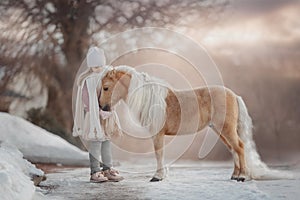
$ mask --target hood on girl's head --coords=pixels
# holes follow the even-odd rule
[[[92,67],[101,67],[105,65],[106,65],[106,58],[104,52],[104,50],[97,47],[90,47],[87,54],[87,65],[89,68]]]

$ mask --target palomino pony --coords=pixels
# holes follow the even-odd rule
[[[255,149],[255,145],[252,138],[252,121],[249,115],[246,107],[242,99],[229,89],[219,86],[205,87],[197,88],[193,90],[177,91],[163,85],[163,81],[144,73],[137,72],[134,68],[126,66],[119,66],[114,68],[106,74],[102,80],[102,85],[100,101],[100,106],[103,110],[108,111],[122,98],[128,106],[136,112],[142,125],[148,126],[149,130],[157,134],[152,135],[157,163],[157,170],[151,181],[159,181],[163,179],[165,174],[163,166],[164,135],[175,135],[192,134],[208,126],[214,130],[233,154],[234,162],[234,168],[231,179],[239,181],[254,178],[260,178],[254,172],[253,168],[258,167],[267,169],[267,166],[261,161],[259,156]],[[188,116],[188,120],[185,120],[183,116]]]

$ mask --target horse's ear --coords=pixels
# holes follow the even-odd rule
[[[116,70],[114,69],[112,69],[112,70],[108,72],[108,77],[113,78],[116,74]]]

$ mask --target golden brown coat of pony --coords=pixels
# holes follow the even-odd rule
[[[155,88],[149,88],[154,94],[147,94],[153,96],[163,96],[162,108],[166,109],[161,113],[151,117],[163,115],[164,122],[152,137],[157,161],[157,170],[151,181],[159,181],[163,179],[165,174],[163,164],[164,142],[164,135],[174,135],[193,134],[208,126],[213,129],[232,153],[234,161],[234,168],[231,179],[239,181],[254,178],[258,178],[266,174],[255,174],[254,168],[260,168],[267,169],[267,167],[261,160],[255,149],[255,145],[252,138],[252,122],[242,98],[227,88],[218,86],[197,88],[192,90],[177,91],[163,86],[158,87],[165,87],[165,94],[163,89],[159,94],[155,94]],[[132,84],[136,84],[136,80],[132,80],[134,76],[143,79],[152,79],[146,74],[138,72],[132,68],[121,66],[115,68],[106,74],[102,80],[102,87],[100,101],[100,107],[104,110],[108,111],[121,99],[128,103],[130,100],[128,96],[133,95],[132,89]],[[148,106],[141,104],[141,109]],[[141,94],[137,94],[136,98],[140,98]],[[140,88],[147,90],[147,86]],[[245,146],[248,147],[245,152]],[[158,99],[156,103],[161,101]]]

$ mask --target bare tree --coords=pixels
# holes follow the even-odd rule
[[[219,20],[216,16],[220,15],[228,5],[230,0],[216,0],[212,1],[204,0],[166,0],[160,1],[151,0],[147,1],[129,0],[122,1],[112,0],[11,0],[1,0],[0,5],[1,18],[0,25],[0,39],[1,43],[0,52],[0,65],[3,69],[5,75],[0,82],[0,92],[5,91],[6,83],[18,72],[34,73],[41,79],[49,90],[49,101],[47,109],[52,112],[53,116],[59,121],[69,130],[72,124],[71,105],[71,90],[76,71],[83,59],[88,46],[98,41],[93,40],[93,36],[102,31],[112,34],[116,32],[125,30],[130,28],[148,26],[171,27],[174,25],[188,27],[192,24],[196,23],[200,26],[205,23],[208,23]]]

